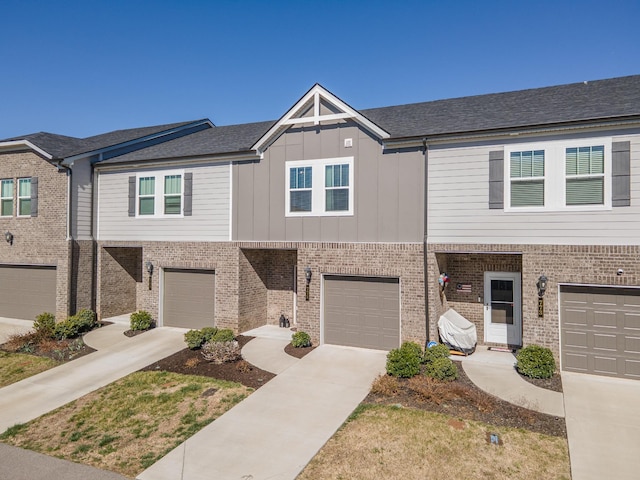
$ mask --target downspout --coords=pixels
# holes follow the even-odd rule
[[[67,256],[67,292],[66,315],[70,315],[75,308],[72,304],[73,274],[73,261],[74,251],[73,242],[71,236],[71,209],[72,177],[72,172],[70,168],[62,164],[59,160],[56,166],[59,172],[64,170],[67,178],[67,188],[66,211],[67,220],[66,225]]]
[[[423,264],[424,284],[425,318],[426,334],[425,351],[430,340],[429,311],[429,283],[428,266],[427,243],[428,221],[428,150],[427,139],[426,137],[422,140],[424,152],[424,212],[423,226],[424,230],[423,239]]]

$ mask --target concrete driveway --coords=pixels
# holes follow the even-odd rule
[[[592,480],[613,479],[620,480],[640,478],[640,381],[618,379],[591,375],[562,372],[567,430],[573,480]]]
[[[22,320],[4,317],[0,317],[0,344],[6,342],[11,335],[16,334],[20,334],[25,333],[33,329],[33,321]]]

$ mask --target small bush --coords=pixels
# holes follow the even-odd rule
[[[291,345],[296,348],[303,348],[311,346],[311,340],[309,334],[303,331],[299,331],[292,334]]]
[[[444,344],[438,344],[430,348],[427,348],[424,354],[424,360],[423,358],[424,363],[429,363],[439,358],[447,358],[449,355],[449,348]]]
[[[414,342],[406,341],[408,342],[404,342],[401,346],[402,349],[411,349],[416,352],[417,355],[421,357],[423,356],[423,353],[422,348],[418,343]]]
[[[42,336],[46,338],[51,338],[53,335],[56,323],[55,316],[54,314],[48,312],[44,312],[36,316],[33,326],[37,333]]]
[[[153,325],[153,320],[150,313],[144,310],[140,310],[140,311],[132,313],[130,316],[130,329],[134,331],[138,331],[149,330]]]
[[[443,381],[452,381],[456,379],[458,375],[457,367],[453,361],[448,358],[439,357],[426,364],[424,374],[429,377]]]
[[[207,339],[207,341],[218,342],[229,342],[234,341],[235,337],[233,331],[230,329],[220,329],[210,338]]]
[[[207,342],[216,341],[220,332],[225,332],[220,335],[220,341],[229,341],[233,340],[233,332],[227,329],[219,330],[215,327],[205,327],[199,330],[191,330],[185,333],[184,337],[188,347],[193,350],[200,348]],[[227,332],[231,332],[231,339],[229,336]]]
[[[81,327],[82,331],[88,331],[92,329],[96,326],[96,313],[89,309],[82,309],[74,316],[78,318],[78,322]]]
[[[234,340],[235,341],[225,341],[219,342],[215,341],[211,342],[206,342],[202,347],[201,353],[205,360],[210,361],[216,364],[221,364],[234,361],[241,358],[241,350],[238,342]]]
[[[555,361],[552,353],[550,349],[537,345],[530,345],[520,350],[516,357],[517,362],[516,367],[521,374],[532,378],[548,378],[552,377],[556,369]]]
[[[371,391],[374,394],[388,396],[393,396],[397,395],[400,390],[400,386],[399,382],[397,378],[389,375],[384,374],[379,376],[374,380],[372,384]]]
[[[396,377],[407,378],[413,377],[420,372],[421,356],[414,347],[405,344],[401,347],[390,351],[387,356],[386,369],[387,373]]]

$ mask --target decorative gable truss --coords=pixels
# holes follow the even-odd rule
[[[386,139],[390,137],[389,133],[371,121],[317,83],[273,125],[251,148],[260,155],[285,131],[292,126],[331,124],[343,120],[352,120],[380,139]]]

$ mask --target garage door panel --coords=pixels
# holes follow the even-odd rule
[[[215,276],[213,271],[199,270],[178,270],[166,269],[164,274],[163,313],[163,325],[185,328],[197,329],[214,326],[215,308]]]
[[[561,353],[563,370],[629,378],[640,378],[640,315],[640,289],[604,287],[571,286],[561,288]],[[584,299],[585,305],[575,308],[576,304]]]
[[[398,279],[384,279],[365,277],[333,276],[329,275],[324,277],[324,343],[388,350],[399,346],[399,284]]]
[[[0,283],[3,287],[0,291],[0,316],[10,318],[34,320],[37,315],[44,312],[56,313],[56,293],[57,271],[55,267],[51,266],[0,266]]]

